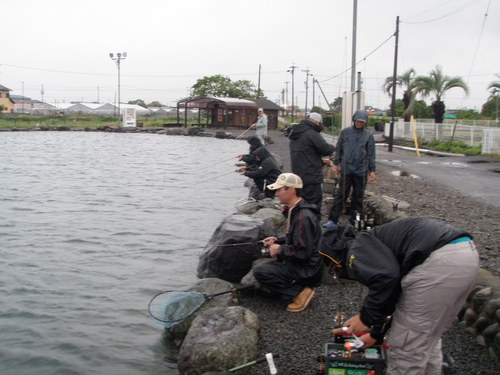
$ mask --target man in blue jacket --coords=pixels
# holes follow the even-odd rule
[[[306,202],[316,205],[320,213],[323,197],[322,189],[323,177],[323,158],[328,157],[333,153],[335,149],[333,145],[327,143],[320,133],[323,129],[322,122],[322,116],[318,113],[312,112],[306,120],[302,120],[298,125],[294,126],[289,135],[289,144],[291,160],[291,168],[293,173],[299,176],[303,182],[303,197]]]
[[[466,299],[475,284],[479,268],[479,257],[469,232],[436,219],[418,217],[401,219],[360,232],[351,245],[337,253],[338,261],[343,264],[349,278],[354,279],[368,287],[368,293],[363,301],[359,314],[346,321],[344,325],[348,327],[348,333],[370,333],[359,337],[367,347],[383,340],[387,329],[387,318],[392,316],[387,342],[389,346],[387,375],[441,375],[442,367],[441,338],[444,331],[449,328],[464,305]]]
[[[375,145],[373,136],[371,132],[365,128],[368,118],[367,112],[363,110],[357,110],[353,116],[353,124],[350,128],[345,128],[341,133],[337,143],[336,152],[334,160],[334,175],[338,177],[340,171],[339,185],[336,191],[332,208],[327,223],[323,226],[330,227],[337,224],[347,198],[352,187],[352,197],[350,211],[351,217],[350,221],[353,225],[357,212],[362,220],[363,216],[363,200],[367,179],[371,182],[375,182]]]

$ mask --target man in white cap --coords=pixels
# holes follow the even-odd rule
[[[254,268],[253,272],[256,279],[263,287],[280,294],[292,302],[286,307],[288,312],[299,312],[306,309],[314,295],[314,287],[321,285],[322,269],[321,257],[317,251],[321,235],[321,228],[318,217],[317,207],[304,201],[301,196],[303,184],[300,177],[292,173],[282,173],[273,184],[266,186],[272,190],[276,190],[276,196],[284,206],[284,214],[287,218],[286,235],[282,238],[268,237],[263,240],[264,246],[269,248],[269,253],[273,260],[259,264]]]
[[[335,149],[333,145],[326,142],[320,133],[323,129],[322,122],[322,116],[318,113],[312,112],[306,120],[302,120],[298,125],[294,126],[289,135],[290,145],[291,166],[292,172],[300,176],[304,184],[303,191],[303,197],[306,202],[316,205],[320,212],[323,198],[322,188],[323,178],[323,158],[331,155]]]
[[[251,128],[256,128],[256,135],[261,141],[263,145],[266,145],[265,141],[265,137],[267,137],[268,127],[268,121],[267,116],[264,112],[263,108],[259,108],[258,111],[258,118],[257,122],[251,125]]]

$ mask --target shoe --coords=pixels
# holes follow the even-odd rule
[[[335,227],[336,225],[336,223],[330,220],[324,224],[323,223],[323,227],[328,228]]]
[[[300,293],[294,298],[292,303],[287,306],[287,311],[292,312],[298,312],[302,311],[307,308],[315,293],[313,289],[309,287],[305,287],[301,293]]]

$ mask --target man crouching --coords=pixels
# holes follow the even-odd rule
[[[287,297],[294,299],[287,307],[287,311],[294,312],[300,312],[307,308],[314,295],[314,287],[321,285],[322,271],[322,263],[320,255],[316,252],[321,236],[321,227],[318,219],[319,215],[315,205],[305,203],[301,197],[303,184],[299,176],[291,173],[284,173],[279,175],[275,183],[267,186],[268,189],[276,190],[276,196],[284,206],[284,214],[287,218],[286,227],[286,234],[284,238],[268,237],[263,240],[264,246],[269,249],[269,254],[274,260],[257,265],[253,272],[256,279],[263,287]]]

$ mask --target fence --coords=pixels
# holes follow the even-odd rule
[[[466,125],[455,123],[445,123],[441,124],[431,123],[427,123],[419,121],[415,123],[417,137],[421,140],[430,141],[434,140],[447,141],[461,141],[470,146],[475,147],[482,147],[482,153],[500,153],[500,128],[495,127],[475,126]],[[394,137],[411,140],[413,139],[413,130],[410,122],[404,122],[401,118],[394,126]],[[388,123],[385,126],[385,135],[389,136],[390,127]]]

